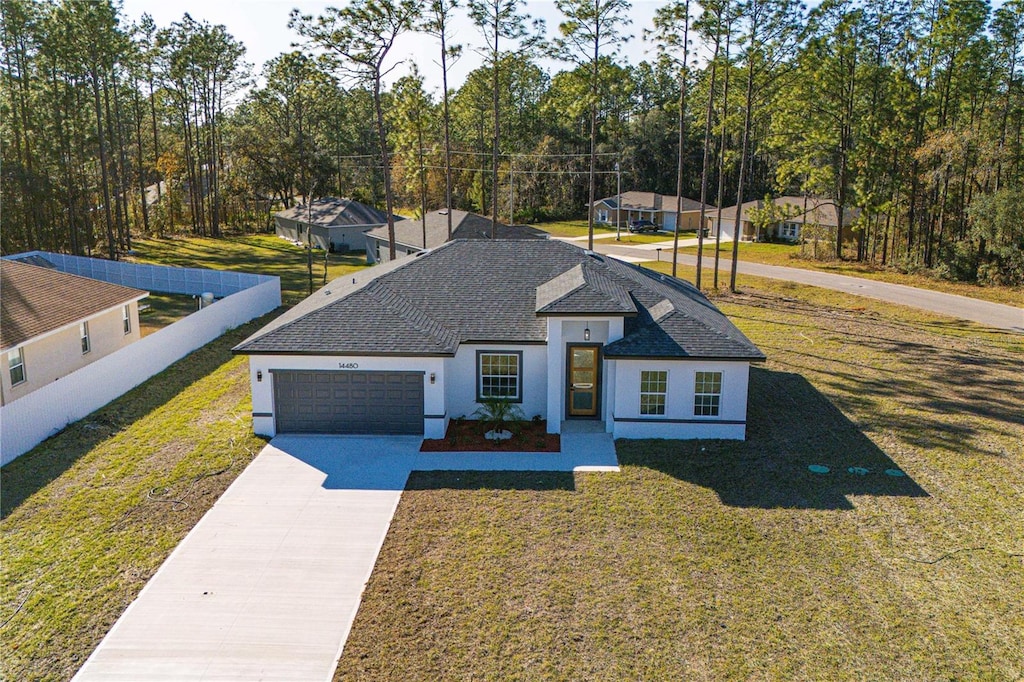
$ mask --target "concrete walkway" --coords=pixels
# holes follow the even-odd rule
[[[975,322],[994,328],[1024,333],[1024,309],[1017,307],[946,293],[858,277],[798,268],[760,264],[740,260],[738,264],[738,273],[794,282],[836,290],[886,301]],[[645,245],[639,246],[603,243],[595,246],[595,250],[628,262],[636,263],[654,260]],[[732,259],[721,258],[719,267],[727,286]],[[678,261],[682,265],[696,266],[696,255],[679,254]],[[662,261],[671,260],[671,249],[661,255]],[[706,256],[703,261],[706,269],[714,260]]]
[[[353,622],[361,598],[411,470],[503,470],[618,471],[612,436],[601,433],[563,434],[562,453],[419,453],[419,437],[279,437],[269,443],[167,559],[96,649],[74,679],[79,682],[114,681],[282,680],[291,682],[330,680]]]

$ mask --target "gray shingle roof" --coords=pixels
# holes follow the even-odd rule
[[[448,212],[442,209],[427,213],[426,220],[427,243],[425,248],[423,242],[423,222],[418,219],[410,219],[395,224],[396,244],[420,249],[438,247],[448,241]],[[453,239],[491,239],[491,221],[488,217],[451,208]],[[503,239],[547,239],[547,234],[536,228],[523,225],[507,225],[498,222],[498,238]],[[388,228],[384,226],[367,231],[367,235],[384,242],[389,241]]]
[[[304,223],[310,222],[315,225],[328,226],[347,226],[380,225],[387,222],[386,214],[372,207],[350,199],[340,199],[332,197],[327,197],[313,200],[309,208],[304,204],[276,213],[277,217]]]
[[[466,342],[546,343],[548,325],[544,315],[594,314],[626,317],[625,337],[605,347],[607,357],[697,357],[763,359],[764,355],[692,285],[620,261],[591,254],[571,244],[553,240],[456,240],[434,250],[339,278],[233,349],[241,353],[340,355],[386,354],[391,355],[450,355]]]

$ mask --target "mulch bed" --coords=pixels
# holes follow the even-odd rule
[[[518,429],[510,439],[502,441],[492,441],[485,438],[486,427],[477,420],[459,420],[451,419],[444,439],[423,439],[420,452],[496,451],[517,452],[560,452],[560,438],[558,434],[547,434],[546,429],[546,420],[521,422]]]

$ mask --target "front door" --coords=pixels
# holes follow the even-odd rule
[[[569,345],[568,350],[567,367],[568,417],[594,417],[598,414],[599,380],[599,356],[600,346],[594,345]]]

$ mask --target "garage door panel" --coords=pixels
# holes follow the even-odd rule
[[[274,371],[275,408],[278,432],[321,433],[385,434],[399,433],[421,434],[423,430],[423,372],[317,371]]]

